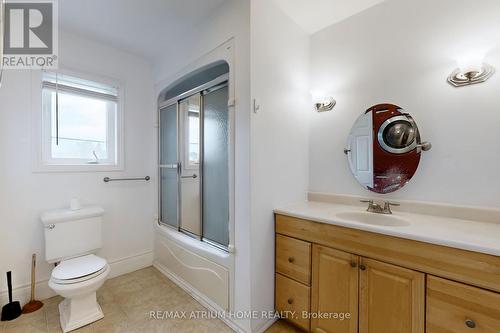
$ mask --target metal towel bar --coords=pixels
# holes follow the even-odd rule
[[[105,177],[103,180],[104,182],[119,181],[139,180],[149,181],[150,180],[150,176],[146,176],[144,177],[125,178],[115,178]]]

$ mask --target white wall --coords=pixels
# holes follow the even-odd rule
[[[157,92],[164,88],[170,83],[177,78],[178,73],[193,69],[190,65],[200,58],[234,36],[235,79],[234,77],[236,103],[235,108],[235,248],[235,264],[233,293],[231,302],[233,311],[241,311],[250,310],[251,306],[250,273],[250,133],[250,22],[250,0],[229,0],[208,16],[195,27],[193,27],[194,33],[185,35],[184,43],[179,44],[177,52],[165,55],[165,59],[154,66],[155,79]],[[238,320],[238,325],[245,331],[250,331],[250,319]]]
[[[153,236],[153,217],[157,200],[153,183],[156,177],[155,164],[156,156],[154,144],[153,112],[155,105],[152,74],[149,66],[141,60],[126,53],[71,35],[60,33],[60,62],[62,67],[119,80],[123,83],[125,91],[124,109],[125,171],[121,172],[55,173],[32,173],[32,139],[31,134],[32,113],[31,104],[31,71],[5,70],[0,95],[0,270],[0,290],[6,290],[4,271],[13,270],[13,283],[15,288],[28,284],[30,280],[31,253],[38,253],[37,275],[39,282],[48,279],[52,268],[45,262],[43,230],[38,217],[42,211],[66,207],[72,197],[79,197],[83,204],[101,204],[106,211],[103,226],[103,248],[99,254],[112,263],[128,257],[140,255],[134,262],[140,265],[152,259]],[[152,175],[153,182],[131,182],[103,183],[102,178],[106,176],[119,177]],[[115,272],[125,267],[118,262]]]
[[[308,119],[312,111],[308,80],[309,68],[309,36],[303,31],[276,6],[272,0],[251,0],[251,93],[260,105],[260,111],[252,114],[251,129],[251,179],[252,231],[251,235],[252,247],[251,257],[252,287],[252,309],[259,311],[274,310],[274,224],[273,209],[282,204],[304,200],[308,182]],[[266,319],[255,319],[252,326],[257,333],[266,323]]]
[[[311,88],[334,96],[339,104],[331,112],[312,115],[310,134],[310,190],[315,191],[374,196],[359,186],[351,174],[343,150],[348,133],[356,118],[370,106],[385,102],[400,105],[416,119],[423,139],[433,142],[432,150],[423,154],[419,168],[411,182],[400,191],[383,197],[499,207],[500,181],[497,176],[500,159],[500,93],[500,73],[496,73],[487,83],[456,89],[446,82],[446,78],[456,66],[455,59],[471,52],[484,50],[486,62],[500,69],[500,2],[493,0],[421,0],[390,0],[312,35],[311,43]]]

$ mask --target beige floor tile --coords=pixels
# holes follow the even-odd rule
[[[153,267],[149,267],[107,281],[97,294],[98,301],[106,317],[98,321],[74,331],[76,333],[156,333],[183,333],[188,332],[205,333],[229,333],[233,331],[219,319],[188,319],[173,318],[155,319],[151,317],[151,312],[177,311],[184,312],[189,318],[191,311],[208,311],[198,302]],[[18,332],[23,333],[62,333],[59,321],[58,304],[64,299],[59,296],[44,300],[44,307],[39,311],[29,315],[25,315],[14,321],[6,323],[0,323],[0,333]],[[282,333],[289,332],[280,330],[272,333]]]
[[[271,327],[266,330],[265,333],[302,333],[303,331],[287,322],[283,320],[278,320],[278,321],[274,323]]]
[[[104,283],[104,287],[109,288],[111,288],[126,284],[128,284],[132,281],[136,281],[136,277],[130,274],[126,274],[121,276],[110,279],[109,279]]]
[[[133,294],[135,297],[135,294],[146,291],[136,280],[129,280],[128,282],[112,285],[106,286],[107,290],[111,293],[116,301],[120,303],[125,299],[130,298]]]
[[[51,333],[62,333],[62,331],[60,327],[60,324],[59,315],[57,311],[57,315],[52,315],[54,314],[49,315],[47,312],[47,320],[48,332]]]
[[[178,322],[171,320],[148,320],[144,321],[135,323],[132,327],[136,332],[141,333],[168,333],[172,332],[172,333],[176,332],[175,329],[175,325]]]
[[[189,319],[187,320],[183,320],[176,324],[173,329],[173,332],[178,333],[189,333],[193,332],[200,333],[211,333],[218,332],[218,327],[215,322],[215,320],[201,319]]]
[[[219,320],[217,320],[216,322],[215,320],[215,324],[216,330],[213,332],[224,333],[233,333],[234,331],[227,325],[223,322]]]
[[[111,304],[115,302],[115,298],[113,294],[108,288],[104,287],[101,287],[97,292],[97,300],[99,304]]]
[[[116,333],[135,332],[123,311],[119,309],[117,309],[112,312],[108,312],[103,319],[96,322],[91,325],[92,332],[103,332],[101,333],[109,332]]]
[[[44,302],[44,306],[43,307],[45,310],[47,317],[59,317],[59,311],[58,307],[59,305],[63,300],[64,299],[60,296],[57,296],[50,298],[43,301]]]

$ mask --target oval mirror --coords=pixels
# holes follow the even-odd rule
[[[411,116],[398,106],[391,104],[380,104],[370,108],[357,119],[350,132],[345,151],[347,155],[350,168],[354,176],[360,184],[369,190],[378,193],[388,193],[396,191],[406,185],[413,176],[419,164],[421,152],[430,149],[430,143],[421,143],[418,127]]]

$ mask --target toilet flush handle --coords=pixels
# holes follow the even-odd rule
[[[48,229],[51,230],[55,228],[55,224],[50,224],[48,225],[47,225],[44,227]]]

